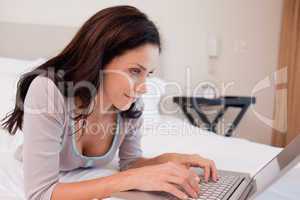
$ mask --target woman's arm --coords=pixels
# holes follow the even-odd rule
[[[168,162],[163,164],[147,166],[134,169],[129,169],[107,177],[73,183],[58,183],[55,187],[52,195],[51,200],[92,200],[99,199],[111,196],[111,194],[122,191],[125,191],[133,189],[144,191],[163,191],[171,194],[181,199],[186,199],[188,198],[187,194],[196,199],[200,191],[198,186],[199,180],[198,175],[194,172],[185,168],[181,165],[172,162]],[[184,190],[181,190],[176,186],[180,186]]]
[[[117,192],[129,190],[134,189],[134,186],[130,180],[130,176],[129,171],[122,171],[124,172],[117,173],[113,175],[101,178],[93,179],[84,181],[69,183],[58,183],[54,188],[51,198],[51,200],[70,200],[68,199],[77,200],[87,200],[107,198],[112,194]]]
[[[129,169],[142,167],[151,165],[162,164],[168,162],[175,162],[183,164],[183,162],[181,162],[185,160],[185,158],[179,160],[179,155],[185,156],[188,157],[189,155],[174,153],[165,153],[158,156],[151,158],[149,158],[141,157],[130,163],[130,166],[127,168]],[[188,161],[187,158],[186,161]]]
[[[130,163],[130,166],[127,168],[130,169],[137,168],[146,166],[158,164],[162,164],[169,161],[164,158],[165,156],[165,154],[164,154],[151,158],[149,158],[141,157]]]
[[[144,158],[142,157],[132,162],[128,168],[129,169],[143,167],[149,165],[161,164],[169,162],[172,162],[180,164],[186,167],[186,168],[193,167],[199,167],[203,168],[204,172],[204,177],[207,182],[210,177],[215,181],[217,181],[218,177],[217,170],[214,162],[211,160],[204,158],[197,154],[190,154],[170,153],[165,153],[153,158]]]

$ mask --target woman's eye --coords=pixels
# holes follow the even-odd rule
[[[155,72],[149,72],[147,75],[147,77],[151,77],[154,73]]]
[[[141,72],[141,70],[137,68],[133,68],[129,69],[130,73],[134,75],[139,75]]]

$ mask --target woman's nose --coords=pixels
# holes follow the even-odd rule
[[[147,87],[145,82],[143,82],[141,83],[136,85],[136,86],[135,90],[138,95],[141,95],[146,93],[147,91]]]

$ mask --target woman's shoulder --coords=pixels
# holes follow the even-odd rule
[[[65,99],[60,91],[54,82],[50,78],[43,76],[39,75],[33,79],[28,89],[25,99],[24,105],[27,106],[37,108],[37,107],[41,107],[46,108],[51,110],[52,109],[63,111],[63,110],[65,103]],[[26,107],[24,108],[26,111]]]
[[[56,85],[53,80],[48,77],[40,75],[39,75],[33,79],[29,87],[28,91],[35,92],[39,92],[37,93],[43,92],[41,93],[50,92],[59,92],[59,90],[57,86]]]

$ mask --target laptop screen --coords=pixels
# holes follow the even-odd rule
[[[263,191],[272,184],[278,179],[282,176],[291,168],[297,164],[300,160],[300,136],[298,136],[287,146],[274,158],[259,171],[257,173],[253,178],[254,183],[254,187],[251,192],[251,196],[255,194],[256,195],[262,192]]]

